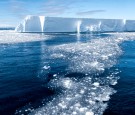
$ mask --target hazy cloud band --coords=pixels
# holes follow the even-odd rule
[[[78,12],[77,15],[90,15],[98,13],[106,12],[106,10],[89,10],[91,11]]]

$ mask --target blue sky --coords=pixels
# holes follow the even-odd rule
[[[0,0],[0,26],[15,26],[27,15],[40,15],[51,16],[56,17],[54,16],[61,17],[78,17],[83,18],[81,17],[92,18],[96,18],[123,19],[135,19],[135,0]]]

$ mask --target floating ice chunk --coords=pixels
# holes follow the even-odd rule
[[[84,94],[85,91],[82,89],[80,91],[81,94]]]
[[[92,61],[91,66],[95,67],[99,64],[98,63],[97,61],[94,62],[93,63]]]
[[[65,103],[63,102],[61,103],[60,103],[57,105],[64,109],[65,108],[67,107]]]
[[[57,75],[58,74],[54,74],[53,77],[56,77]]]
[[[96,94],[93,92],[91,92],[91,95],[95,96]]]
[[[111,81],[111,85],[116,85],[117,83],[117,81]]]
[[[118,38],[119,40],[123,40],[123,38],[121,37]]]
[[[68,100],[68,101],[72,99],[73,98],[67,97],[66,100]]]
[[[81,106],[80,103],[76,103],[75,105],[76,107],[80,107]]]
[[[120,42],[124,40],[124,38],[120,37],[115,40],[115,41],[119,43]]]
[[[93,84],[95,87],[99,87],[100,84],[98,82],[94,82]]]
[[[73,115],[77,115],[77,112],[75,111],[74,110]]]
[[[63,78],[62,83],[64,87],[69,89],[70,88],[72,87],[73,83],[71,79],[67,78],[68,79],[64,79]]]
[[[51,57],[56,58],[65,58],[65,56],[63,54],[59,53],[54,53],[56,54],[52,54]]]
[[[79,110],[80,112],[84,112],[87,108],[83,107],[85,108],[80,108]]]
[[[101,56],[103,60],[107,60],[108,58],[108,56],[107,55],[103,55]]]
[[[107,91],[107,89],[104,89],[104,92],[103,92],[96,97],[94,98],[97,100],[102,102],[103,101],[108,101],[110,99],[110,95],[113,93],[111,91]]]
[[[49,69],[51,67],[49,66],[44,66],[43,69]]]
[[[89,103],[92,105],[96,104],[95,103],[95,101],[89,100]]]
[[[94,115],[94,113],[90,111],[89,111],[84,114],[86,115]]]

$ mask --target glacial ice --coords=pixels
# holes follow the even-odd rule
[[[97,32],[95,31],[102,32],[120,32],[131,31],[135,31],[135,20],[116,19],[101,19],[83,18],[70,18],[54,17],[36,16],[28,16],[16,27],[15,31],[18,32],[77,32],[79,34],[81,32]]]

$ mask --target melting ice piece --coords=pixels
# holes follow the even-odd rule
[[[88,113],[87,111],[85,115],[94,115],[94,113],[90,111]]]
[[[93,84],[96,88],[97,86],[98,88],[99,84],[98,82],[94,82]]]
[[[69,89],[70,87],[71,89],[73,82],[72,84],[72,80],[67,78],[68,79],[63,79],[62,82],[64,87]]]
[[[51,67],[49,66],[44,66],[43,69],[49,69]]]

